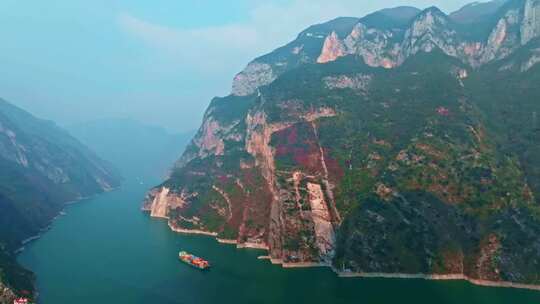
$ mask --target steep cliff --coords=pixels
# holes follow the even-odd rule
[[[481,18],[471,11],[472,7],[465,7],[460,14],[457,12],[450,17],[435,7],[421,11],[406,7],[383,10],[360,19],[350,18],[339,18],[324,24],[316,25],[305,30],[291,43],[257,59],[250,63],[247,68],[236,76],[233,82],[233,95],[247,95],[255,92],[256,88],[270,83],[283,73],[300,65],[313,62],[325,63],[344,56],[354,55],[362,58],[366,64],[375,67],[391,68],[403,64],[409,57],[421,52],[428,52],[436,48],[440,49],[446,54],[474,67],[478,67],[506,57],[538,35],[538,15],[539,3],[535,0],[514,0],[510,1],[495,1],[484,5],[490,8],[482,11]],[[472,15],[469,19],[464,19],[455,15]]]
[[[119,178],[113,169],[67,133],[50,122],[38,119],[5,101],[0,100],[0,280],[1,288],[8,288],[20,296],[23,290],[32,296],[33,290],[32,274],[15,263],[14,251],[22,245],[23,241],[40,233],[60,211],[65,203],[105,191],[111,190],[119,185]]]
[[[346,272],[375,273],[436,274],[489,281],[540,284],[540,160],[537,119],[539,91],[534,84],[540,76],[536,13],[540,0],[516,0],[507,2],[478,25],[481,29],[490,24],[489,30],[469,32],[435,7],[416,12],[410,8],[385,10],[360,19],[342,18],[306,29],[293,42],[252,62],[234,81],[233,95],[213,100],[205,115],[203,125],[167,180],[149,193],[143,208],[155,216],[166,218],[173,229],[184,232],[205,233],[236,242],[239,247],[249,246],[268,249],[272,262],[299,265],[326,264]]]

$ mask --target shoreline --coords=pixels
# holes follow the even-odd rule
[[[153,218],[167,220],[167,224],[171,231],[182,234],[189,235],[202,235],[206,236],[213,237],[218,243],[228,245],[236,245],[236,249],[245,249],[270,250],[266,244],[262,244],[250,242],[240,243],[236,240],[230,239],[223,239],[218,237],[218,233],[214,232],[197,229],[190,229],[180,228],[172,226],[168,218],[166,217],[149,216]],[[145,212],[149,212],[149,210],[143,208],[142,211]]]
[[[119,186],[114,188],[108,189],[104,189],[103,192],[83,197],[80,197],[74,200],[64,202],[62,207],[54,217],[43,227],[39,231],[36,235],[28,237],[20,242],[21,245],[12,252],[16,255],[18,255],[25,250],[25,246],[30,243],[41,238],[43,234],[49,231],[56,220],[59,218],[67,215],[66,208],[74,204],[80,203],[84,201],[92,199],[102,194],[109,193],[118,190],[123,186]]]
[[[183,234],[202,235],[217,237],[218,234],[214,232],[204,231],[205,230],[190,229],[186,229],[175,227],[174,227],[169,223],[171,222],[167,220],[167,224],[172,231]],[[153,218],[157,218],[159,217],[155,217]]]
[[[354,272],[347,272],[339,271],[332,267],[332,269],[339,277],[346,278],[374,278],[397,279],[419,279],[437,281],[466,281],[474,285],[487,287],[523,289],[527,290],[540,291],[540,285],[517,283],[505,281],[491,281],[471,278],[462,274],[417,274],[395,273],[376,273]]]
[[[108,193],[119,189],[123,186],[121,185],[114,188],[108,189],[104,189],[102,193],[97,193],[89,196],[83,197],[73,200],[64,202],[62,208],[58,212],[47,224],[47,225],[40,229],[38,233],[25,239],[21,241],[20,246],[13,251],[15,258],[16,262],[19,264],[18,257],[25,249],[26,245],[41,238],[47,232],[51,229],[55,221],[59,218],[67,215],[66,208],[73,204],[80,203],[83,201],[91,199],[98,196],[102,194]],[[38,288],[36,284],[38,282],[34,278],[33,286],[34,300],[39,304],[40,293]],[[28,269],[30,271],[35,275],[32,269]],[[27,269],[26,267],[22,268]]]
[[[261,255],[256,259],[263,260],[269,260],[272,265],[280,265],[283,269],[302,268],[329,267],[339,278],[374,278],[397,279],[418,279],[438,281],[465,281],[471,284],[478,286],[498,288],[508,288],[521,289],[535,291],[540,291],[540,285],[518,283],[503,281],[491,281],[471,278],[462,274],[418,274],[396,273],[379,273],[339,271],[330,264],[317,262],[307,262],[289,263],[285,262],[281,259],[275,259],[268,255]],[[256,249],[269,251],[267,244],[249,243],[240,243],[236,240],[228,239],[222,239],[217,237],[218,233],[194,229],[185,229],[173,227],[168,220],[168,225],[172,231],[184,234],[212,236],[218,243],[228,245],[236,245],[236,249]]]

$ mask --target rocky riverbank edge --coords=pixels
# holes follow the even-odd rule
[[[103,189],[103,192],[94,194],[89,196],[82,196],[73,200],[64,202],[63,206],[53,218],[49,221],[47,225],[40,229],[40,230],[36,235],[29,237],[25,239],[20,242],[20,246],[14,250],[14,254],[18,255],[25,250],[25,246],[32,242],[37,240],[41,238],[46,232],[50,230],[55,221],[59,218],[66,215],[66,207],[78,203],[88,200],[92,199],[97,196],[106,193],[114,191],[120,189],[120,186],[114,188],[108,189]],[[0,295],[5,294],[11,296],[10,301],[5,303],[12,303],[14,299],[18,297],[12,290],[5,286],[4,287],[0,281]],[[39,299],[39,292],[34,281],[33,296],[33,300],[38,301]],[[0,299],[0,303],[3,303],[1,297]],[[8,290],[11,293],[7,293]]]
[[[363,278],[378,278],[401,279],[417,279],[446,281],[459,280],[467,281],[475,285],[490,287],[513,288],[540,291],[540,285],[518,283],[503,281],[491,281],[471,278],[463,274],[417,274],[395,273],[372,273],[356,272],[340,271],[332,267],[333,270],[339,277],[350,278],[358,277]]]
[[[65,202],[61,209],[44,227],[40,229],[40,230],[36,235],[29,237],[25,239],[20,242],[20,246],[13,252],[17,255],[24,251],[26,245],[34,241],[39,239],[48,231],[52,228],[52,226],[57,219],[68,214],[65,211],[68,206],[92,199],[100,195],[114,191],[120,189],[121,186],[118,187],[109,189],[104,189],[103,192],[94,194],[89,196],[82,196],[74,200],[69,201]]]
[[[345,278],[376,278],[399,279],[419,279],[441,281],[446,281],[459,280],[466,281],[475,285],[487,287],[510,288],[523,289],[536,291],[540,291],[540,285],[518,283],[502,281],[491,281],[471,278],[462,274],[418,274],[396,273],[376,273],[362,272],[342,271],[332,267],[329,263],[311,262],[303,262],[293,263],[285,262],[281,259],[275,259],[266,255],[257,257],[261,260],[268,260],[275,265],[280,265],[284,268],[300,268],[323,267],[328,267],[340,277]],[[237,249],[247,249],[270,250],[266,244],[254,243],[240,243],[236,240],[217,238],[218,234],[214,232],[194,229],[185,229],[174,227],[169,223],[168,225],[172,231],[184,234],[203,235],[214,237],[220,244],[235,245]]]

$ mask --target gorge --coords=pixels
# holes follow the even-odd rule
[[[540,0],[496,0],[474,3],[434,1],[438,6],[384,8],[361,17],[369,10],[386,6],[388,2],[278,0],[217,2],[185,1],[57,1],[53,3],[0,1],[4,47],[0,52],[4,78],[0,83],[0,109],[0,304],[127,303],[435,303],[540,303]],[[212,266],[186,258],[185,252],[201,257]],[[253,55],[281,46],[249,62]]]
[[[121,178],[116,170],[107,162],[102,160],[89,149],[62,129],[52,122],[39,119],[4,100],[0,99],[0,252],[0,303],[12,303],[17,296],[24,296],[31,299],[35,297],[34,276],[31,272],[21,267],[16,261],[16,253],[22,246],[43,233],[54,219],[68,203],[112,190],[120,185]]]

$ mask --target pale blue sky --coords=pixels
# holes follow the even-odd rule
[[[24,108],[41,117],[54,120],[63,125],[102,118],[129,117],[178,131],[196,129],[204,111],[213,96],[228,94],[233,76],[252,59],[289,41],[307,26],[344,15],[360,17],[377,9],[402,5],[410,5],[422,8],[435,5],[448,12],[456,9],[470,1],[453,0],[431,1],[382,0],[378,1],[328,0],[232,0],[226,1],[188,0],[0,0],[0,64],[2,71],[0,75],[0,96]]]

